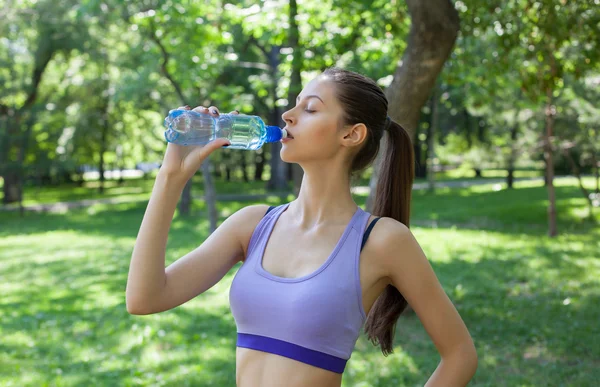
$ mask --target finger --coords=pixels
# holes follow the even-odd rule
[[[220,113],[219,112],[218,108],[214,107],[216,106],[211,106],[209,109],[211,115],[215,116],[219,116]]]
[[[199,113],[208,113],[206,108],[203,106],[198,106],[194,108],[191,110]]]
[[[233,114],[238,115],[241,113],[237,110],[235,110],[231,112],[228,114]]]
[[[181,106],[175,109],[173,109],[169,111],[169,116],[173,111],[182,110],[190,110],[191,108],[187,105],[183,106]]]
[[[209,142],[205,146],[197,148],[192,151],[193,157],[198,158],[201,162],[207,158],[210,154],[216,150],[225,146],[230,145],[230,141],[226,139],[220,138]]]

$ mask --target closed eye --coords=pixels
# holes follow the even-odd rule
[[[304,110],[308,113],[313,113],[317,111],[314,110],[306,109]]]

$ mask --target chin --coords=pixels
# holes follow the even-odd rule
[[[284,162],[289,163],[293,163],[297,162],[297,157],[294,157],[294,152],[290,149],[289,149],[288,145],[284,144],[283,144],[281,149],[280,152],[280,157]]]
[[[280,158],[286,163],[292,163],[302,165],[303,163],[312,162],[319,160],[328,159],[327,154],[324,154],[323,149],[317,148],[311,146],[307,148],[308,147],[297,146],[300,144],[298,143],[290,147],[289,144],[283,144],[283,145],[280,151]]]

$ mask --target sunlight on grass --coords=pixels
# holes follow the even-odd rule
[[[73,211],[67,214],[28,214],[24,219],[15,214],[1,214],[0,229],[0,329],[0,386],[78,386],[82,385],[177,386],[235,386],[235,324],[228,305],[228,289],[239,264],[208,292],[173,310],[152,316],[130,316],[125,309],[125,287],[130,255],[146,203],[130,203]],[[491,184],[488,189],[470,188],[415,194],[412,229],[446,291],[468,326],[478,349],[481,364],[471,385],[592,385],[600,376],[595,359],[600,358],[600,337],[593,335],[600,317],[600,230],[579,219],[581,203],[576,185],[557,187],[559,226],[566,231],[553,240],[545,236],[545,187],[532,185],[515,190],[494,191]],[[343,377],[343,386],[421,386],[439,363],[439,355],[417,317],[409,312],[398,321],[394,353],[386,358],[362,334]],[[172,262],[204,241],[209,230],[202,203],[194,202],[192,217],[175,217],[168,245],[167,262]],[[249,202],[220,203],[219,212],[224,218]],[[273,205],[283,202],[278,197],[266,201]]]

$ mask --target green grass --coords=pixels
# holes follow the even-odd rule
[[[148,198],[152,189],[154,181],[153,179],[127,179],[120,185],[117,180],[106,180],[104,185],[105,193],[100,193],[98,189],[100,185],[99,181],[86,181],[80,186],[76,184],[65,184],[57,186],[32,186],[24,188],[24,197],[23,204],[24,206],[91,199],[119,198],[137,200],[143,200]],[[216,189],[219,194],[231,194],[243,192],[249,194],[264,193],[265,182],[259,181],[260,182],[251,181],[247,183],[242,182],[228,183],[220,180],[216,180]],[[197,174],[193,180],[193,191],[194,195],[201,195],[203,192],[203,181],[201,175]],[[6,207],[18,207],[17,202]]]
[[[0,213],[0,386],[235,386],[235,325],[228,306],[228,290],[237,266],[214,288],[177,309],[151,316],[129,316],[124,307],[124,290],[131,251],[146,203],[100,205],[63,214],[28,214],[22,218],[15,213]],[[560,236],[554,239],[546,238],[546,190],[537,183],[520,183],[518,191],[494,190],[494,185],[414,194],[413,230],[442,283],[469,328],[479,352],[480,365],[471,386],[594,386],[600,378],[600,337],[596,332],[600,315],[600,229],[582,218],[587,214],[586,204],[573,181],[566,181],[556,189]],[[414,313],[401,317],[395,340],[395,353],[386,358],[361,335],[344,376],[343,386],[422,386],[440,361],[436,350]],[[169,263],[201,243],[208,233],[202,202],[194,202],[193,217],[174,219],[168,250]],[[250,202],[229,202],[218,205],[222,218]],[[240,185],[230,184],[231,191],[240,191]],[[358,203],[364,203],[365,197],[357,196]]]

